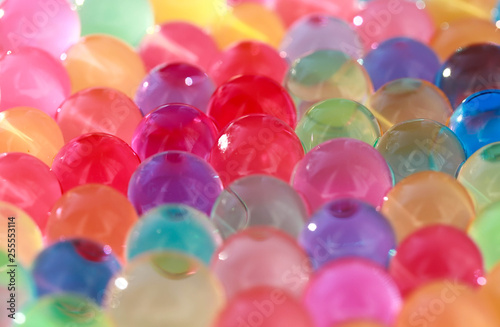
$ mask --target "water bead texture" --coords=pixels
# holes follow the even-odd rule
[[[134,131],[136,127],[142,119],[142,114],[137,106],[130,98],[120,91],[111,88],[99,87],[82,90],[68,97],[59,107],[55,118],[58,124],[61,129],[66,143],[77,137],[87,133],[97,132],[110,134],[118,137],[130,145]]]
[[[293,100],[284,88],[277,82],[266,76],[248,75],[243,75],[234,78],[219,86],[212,95],[209,102],[207,114],[216,121],[217,125],[221,129],[225,127],[234,120],[243,116],[251,114],[268,114],[276,117],[287,123],[290,127],[294,128],[297,122],[297,114]]]
[[[5,0],[0,3],[0,10],[1,14],[0,25],[0,54],[10,51],[16,51],[21,48],[26,46],[38,48],[46,51],[51,54],[54,58],[58,58],[68,47],[77,42],[80,36],[80,22],[78,16],[72,9],[69,3],[64,0],[43,0],[39,1],[25,0]]]
[[[377,142],[375,147],[382,155],[392,169],[396,184],[404,178],[418,172],[431,170],[443,172],[455,177],[461,164],[465,161],[467,157],[461,142],[455,134],[447,127],[435,121],[426,119],[418,119],[399,123],[390,128]]]
[[[232,299],[239,292],[259,286],[266,286],[284,290],[296,298],[300,298],[312,274],[312,269],[309,259],[306,254],[292,237],[279,230],[272,227],[251,227],[238,232],[227,239],[214,255],[211,264],[211,269],[224,286],[228,299]]]
[[[211,152],[210,163],[220,176],[222,182],[226,185],[239,178],[254,174],[264,174],[273,176],[288,182],[296,163],[304,157],[304,150],[299,138],[289,126],[277,118],[272,116],[259,114],[244,116],[234,121],[221,131],[218,139]]]
[[[61,187],[56,176],[47,165],[35,157],[28,154],[12,152],[0,154],[0,201],[11,203],[26,212],[36,223],[42,232],[44,230],[50,210],[57,200],[61,195]]]
[[[402,299],[395,283],[382,267],[364,259],[343,259],[328,264],[316,273],[306,289],[303,302],[311,315],[317,327],[324,327],[337,326],[342,323],[357,319],[372,320],[391,327],[402,305]]]
[[[302,194],[310,206],[312,213],[327,202],[343,198],[355,198],[366,202],[377,208],[382,204],[383,198],[393,185],[393,178],[389,167],[382,156],[370,145],[358,140],[346,138],[339,138],[325,142],[308,152],[304,158],[296,165],[291,183],[295,190]]]
[[[436,75],[435,84],[445,93],[454,109],[458,107],[462,101],[471,95],[477,92],[490,89],[500,89],[500,46],[493,44],[477,44],[457,51],[445,61]]]
[[[132,98],[146,73],[145,68],[139,55],[135,52],[133,48],[124,42],[112,36],[100,34],[96,34],[83,37],[77,43],[70,47],[62,57],[62,62],[69,74],[71,81],[72,93],[91,87],[110,87],[122,92]]]
[[[84,238],[102,244],[106,247],[106,251],[113,254],[123,262],[125,258],[125,243],[129,231],[139,218],[133,206],[123,194],[108,186],[97,184],[88,184],[76,187],[62,195],[52,208],[45,231],[45,240],[49,245],[59,241],[74,238]]]
[[[271,78],[281,84],[288,68],[286,61],[280,56],[279,52],[270,46],[264,43],[256,41],[244,41],[235,44],[229,47],[219,54],[219,55],[211,66],[208,72],[209,76],[219,85],[238,75],[262,75]]]
[[[35,156],[50,167],[56,154],[64,144],[63,134],[54,119],[42,111],[34,108],[26,107],[16,107],[0,112],[0,153],[7,152],[20,152],[29,154]]]
[[[498,309],[500,305],[499,298],[500,300],[500,285],[499,281],[500,275],[500,265],[496,264],[489,272],[486,277],[486,283],[480,288],[478,292],[480,297],[484,300],[491,305],[492,309],[496,312],[498,318],[500,318]]]
[[[20,106],[26,106],[40,109],[53,118],[58,106],[63,100],[69,96],[71,88],[69,76],[62,64],[48,53],[42,50],[34,48],[22,48],[0,56],[0,91],[1,95],[0,102],[0,111]]]
[[[323,142],[336,138],[348,137],[360,140],[373,145],[377,139],[381,134],[379,124],[371,112],[364,106],[354,101],[345,99],[331,99],[316,104],[309,109],[298,123],[295,131],[303,143],[306,153]]]
[[[224,307],[225,299],[222,287],[219,282],[210,270],[200,262],[194,258],[174,252],[162,252],[143,255],[133,260],[109,283],[106,291],[107,299],[104,310],[110,315],[115,326],[126,327],[146,326],[153,327],[175,326],[180,327],[204,327],[209,326],[219,311]]]
[[[280,46],[280,52],[288,62],[292,63],[297,59],[311,52],[327,49],[342,51],[355,59],[362,58],[364,51],[359,35],[344,20],[324,14],[312,14],[303,17],[295,22],[286,33]]]
[[[72,140],[65,145],[58,153],[55,158],[52,166],[52,170],[58,178],[64,193],[68,191],[74,187],[90,183],[98,183],[110,186],[126,195],[127,193],[129,181],[133,173],[140,163],[139,158],[128,144],[124,141],[113,135],[102,133],[88,133]]]
[[[478,287],[484,278],[483,261],[480,251],[474,242],[469,238],[465,232],[450,226],[440,225],[432,225],[420,229],[411,234],[402,241],[398,247],[395,255],[391,261],[389,272],[394,279],[404,297],[427,283],[437,280],[446,280],[464,283],[472,287]]]
[[[137,168],[130,181],[128,197],[140,215],[148,210],[157,206],[170,203],[185,204],[197,209],[209,215],[213,205],[223,188],[222,184],[218,175],[210,165],[201,158],[197,156],[186,152],[176,151],[167,151],[155,155],[147,159]]]
[[[448,0],[424,0],[426,10],[430,15],[434,21],[436,26],[446,26],[446,23],[450,25],[457,21],[463,21],[470,18],[476,18],[486,20],[490,20],[494,9],[497,4],[497,0],[462,0],[454,1],[452,6]],[[479,34],[476,36],[480,36],[480,32]]]
[[[155,17],[156,24],[160,24],[172,21],[184,21],[192,23],[202,27],[208,27],[221,17],[229,9],[225,0],[197,0],[175,1],[155,0],[151,0]]]
[[[498,248],[500,231],[500,225],[498,217],[500,212],[500,202],[494,202],[479,212],[477,216],[472,222],[468,232],[471,237],[480,249],[484,259],[486,269],[490,270],[500,263],[500,249]]]
[[[421,118],[430,119],[446,125],[453,111],[449,101],[445,94],[433,84],[424,80],[409,78],[402,78],[389,82],[381,87],[373,94],[369,97],[368,106],[380,124],[382,131],[385,132],[394,125],[401,122]]]
[[[432,82],[440,67],[440,62],[437,56],[429,47],[424,44],[409,38],[394,38],[383,42],[375,49],[369,52],[363,59],[363,66],[369,74],[374,86],[376,90],[387,83],[400,78],[417,78]]]
[[[178,21],[174,21],[156,26],[154,31],[145,35],[140,44],[137,50],[143,61],[148,72],[160,64],[170,64],[178,62],[182,62],[201,67],[206,72],[219,53],[219,50],[214,40],[206,31],[195,25],[187,22]]]
[[[111,255],[104,246],[84,239],[75,239],[67,241],[62,241],[54,244],[44,249],[37,257],[33,265],[32,272],[39,298],[50,294],[71,293],[86,297],[99,304],[103,299],[106,286],[112,277],[121,270],[120,264],[112,253]]]
[[[330,262],[341,258],[352,257],[361,257],[377,263],[386,268],[396,246],[394,230],[384,216],[378,213],[374,207],[359,200],[353,199],[340,199],[328,203],[315,212],[308,221],[306,226],[302,231],[299,237],[299,243],[305,249],[312,261],[316,270]]]
[[[127,241],[127,259],[131,260],[144,253],[151,251],[177,251],[195,257],[204,263],[209,264],[212,256],[218,246],[223,242],[218,231],[205,214],[193,208],[183,205],[178,205],[177,204],[160,206],[148,211],[131,229]]]
[[[154,22],[153,11],[149,0],[111,0],[113,1],[87,0],[83,1],[77,0],[70,0],[76,9],[80,18],[82,31],[80,35],[85,36],[91,34],[105,34],[112,35],[126,42],[135,48],[149,29],[153,28]],[[132,14],[134,19],[130,19]]]
[[[339,324],[338,327],[385,327],[385,325],[381,324],[380,323],[366,320],[355,320],[345,323]]]
[[[211,219],[225,239],[240,230],[253,226],[271,226],[281,230],[296,238],[299,234],[308,218],[308,211],[302,198],[288,183],[274,177],[265,175],[251,175],[236,180],[227,186],[225,190],[221,193],[214,206],[211,215]]]
[[[466,189],[452,177],[442,172],[424,171],[412,175],[399,182],[386,196],[385,201],[381,209],[381,213],[389,220],[394,229],[398,242],[402,240],[413,232],[426,226],[437,224],[442,224],[452,226],[462,230],[466,229],[475,217],[474,204]]]

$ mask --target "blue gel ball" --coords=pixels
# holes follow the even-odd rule
[[[215,250],[221,244],[222,239],[218,231],[205,214],[188,206],[172,204],[174,205],[164,205],[151,210],[144,214],[131,230],[126,244],[127,250],[127,258],[131,259],[143,253],[156,250],[160,251],[171,250],[175,250],[195,257],[208,264]]]

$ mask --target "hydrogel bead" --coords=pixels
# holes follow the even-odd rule
[[[140,215],[148,210],[160,205],[170,203],[185,204],[197,209],[209,215],[213,205],[223,188],[222,184],[219,177],[212,167],[200,157],[186,152],[178,151],[167,151],[155,155],[147,159],[137,168],[130,181],[128,197]]]
[[[316,327],[325,327],[336,326],[341,323],[359,319],[373,320],[390,326],[395,320],[402,304],[402,299],[395,283],[383,268],[365,259],[343,259],[328,264],[316,273],[307,287],[302,301],[311,315]]]
[[[0,111],[20,106],[26,106],[40,109],[53,118],[58,106],[63,100],[69,96],[71,88],[70,81],[68,74],[61,63],[46,52],[42,50],[34,48],[22,48],[0,56],[0,91],[1,95],[0,102]],[[13,2],[17,0],[9,0],[9,2]]]
[[[20,152],[29,154],[35,156],[49,166],[51,166],[54,157],[59,150],[64,144],[63,134],[54,119],[42,111],[34,108],[26,107],[17,107],[6,110],[0,113],[0,153],[7,152]]]
[[[72,93],[91,87],[108,87],[113,88],[124,93],[129,97],[133,97],[141,81],[144,77],[146,73],[145,68],[140,57],[131,46],[116,38],[108,35],[94,34],[83,37],[66,51],[61,58],[64,66],[68,72],[71,80]]]
[[[181,1],[151,0],[155,17],[155,23],[160,24],[172,21],[186,21],[203,27],[207,27],[220,18],[229,9],[225,0],[191,0]]]
[[[148,74],[143,80],[135,96],[135,101],[144,115],[162,105],[174,103],[182,103],[191,105],[206,113],[209,98],[215,90],[214,84],[207,74],[198,67],[182,63],[174,63],[169,65],[161,65],[152,70]]]
[[[449,101],[444,93],[433,84],[423,80],[410,78],[402,78],[389,82],[378,89],[375,93],[371,95],[368,102],[368,106],[380,124],[382,131],[385,132],[394,125],[401,122],[421,118],[430,119],[440,123],[446,125],[453,111]]]
[[[493,10],[497,4],[497,0],[463,0],[453,1],[453,5],[447,0],[424,0],[424,5],[426,10],[432,18],[437,26],[446,26],[446,23],[450,25],[457,21],[463,21],[469,18],[479,18],[485,20],[490,20]],[[478,32],[477,37],[482,36]]]
[[[480,249],[484,259],[486,269],[490,270],[500,263],[500,251],[497,245],[499,240],[500,226],[499,220],[497,218],[500,212],[500,202],[495,202],[482,209],[472,222],[468,232],[471,237]]]
[[[498,313],[498,309],[500,306],[500,286],[499,288],[500,282],[500,266],[498,263],[489,271],[484,281],[486,282],[478,291],[479,295],[483,300],[487,301],[495,312],[498,318],[500,318]]]
[[[225,190],[221,193],[212,210],[211,219],[225,239],[240,230],[253,226],[271,226],[281,230],[296,238],[299,234],[308,218],[308,212],[304,202],[298,193],[287,183],[274,177],[265,175],[251,175],[236,180],[227,186]]]
[[[462,230],[466,229],[475,217],[474,204],[466,189],[451,176],[442,172],[424,171],[412,175],[407,177],[395,185],[393,189],[387,194],[381,209],[381,213],[389,220],[395,231],[398,242],[402,240],[415,231],[426,226],[437,224],[442,224],[452,226]]]
[[[66,144],[73,139],[87,133],[97,132],[111,134],[118,137],[126,142],[130,144],[134,131],[136,127],[142,119],[142,114],[137,106],[130,98],[120,91],[111,88],[99,87],[82,90],[72,95],[63,102],[59,107],[55,118],[62,131]]]
[[[343,323],[338,325],[338,327],[384,327],[386,326],[380,323],[366,320],[352,320],[349,322]]]
[[[426,119],[418,119],[399,123],[390,128],[377,142],[375,147],[382,155],[392,169],[396,183],[400,181],[404,178],[418,172],[431,170],[443,172],[455,177],[458,170],[467,157],[461,142],[453,132],[445,126],[432,120]]]
[[[125,258],[125,243],[129,231],[139,218],[132,205],[123,194],[108,186],[97,184],[88,184],[78,186],[63,194],[52,208],[45,231],[46,242],[50,244],[63,240],[74,238],[83,238],[105,245],[107,254],[112,253],[123,262]]]
[[[357,139],[373,145],[377,139],[381,134],[379,124],[371,112],[364,106],[354,101],[345,99],[329,99],[316,104],[309,109],[298,123],[295,131],[301,140],[307,153],[316,146],[331,139],[347,137]]]
[[[121,273],[116,275],[109,283],[106,292],[105,311],[110,315],[115,326],[126,327],[146,326],[153,327],[175,326],[180,327],[205,327],[210,325],[219,311],[224,307],[225,298],[221,284],[209,269],[196,259],[176,252],[160,252],[143,255],[130,262]]]
[[[133,173],[140,163],[139,158],[126,142],[110,134],[100,133],[88,133],[72,140],[65,145],[58,153],[55,158],[52,166],[52,170],[58,178],[64,193],[74,187],[90,183],[99,183],[110,186],[127,195],[129,181]]]
[[[66,293],[71,293],[86,297],[100,304],[104,295],[103,291],[111,278],[122,269],[114,255],[110,254],[105,246],[83,239],[74,239],[67,241],[62,241],[54,244],[44,249],[37,257],[33,265],[32,273],[37,289],[37,295],[40,297],[51,294]]]
[[[377,208],[382,204],[383,198],[393,185],[392,174],[389,167],[383,158],[371,145],[358,140],[346,138],[337,138],[323,143],[311,150],[306,155],[296,166],[291,181],[292,186],[304,197],[310,206],[311,212],[315,212],[321,206],[330,201],[343,198],[355,198],[366,202]]]
[[[278,118],[272,116],[259,114],[244,116],[234,121],[221,131],[217,142],[211,150],[210,163],[220,176],[222,182],[226,185],[239,178],[254,174],[267,174],[281,179],[288,182],[296,163],[304,157],[304,151],[300,140],[291,128]]]

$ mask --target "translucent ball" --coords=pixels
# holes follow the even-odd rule
[[[159,107],[145,116],[137,126],[131,143],[132,147],[139,157],[143,160],[153,155],[164,151],[173,150],[185,151],[197,155],[206,160],[209,159],[210,152],[217,139],[218,131],[212,119],[199,110],[189,105],[179,104],[167,104]]]
[[[337,325],[339,327],[383,327],[386,326],[380,323],[368,320],[351,320],[351,321]]]
[[[485,262],[485,266],[487,270],[490,270],[500,263],[500,250],[497,245],[498,245],[500,229],[500,224],[498,218],[500,211],[500,202],[494,202],[480,211],[472,222],[468,231],[470,236],[478,246],[481,252]]]
[[[336,326],[341,323],[358,319],[368,319],[388,325],[392,325],[396,318],[402,304],[402,300],[398,288],[392,279],[383,268],[365,259],[342,259],[325,266],[316,274],[307,287],[303,298],[303,302],[311,315],[317,327],[325,327]]]
[[[52,169],[59,181],[64,192],[68,191],[74,187],[90,183],[98,183],[110,186],[116,189],[126,195],[130,178],[135,170],[139,166],[140,162],[138,157],[128,144],[124,141],[112,135],[103,133],[88,133],[72,140],[65,145],[58,153],[54,159]]]
[[[173,204],[160,206],[148,211],[130,230],[126,245],[127,251],[127,258],[130,260],[144,253],[151,251],[177,251],[195,257],[204,263],[209,264],[212,256],[218,246],[223,242],[217,229],[209,220],[208,216],[201,212],[193,208],[183,205]]]
[[[424,0],[426,10],[428,11],[437,26],[445,26],[446,23],[452,24],[457,21],[463,21],[467,19],[474,18],[485,20],[490,20],[491,18],[493,8],[497,5],[497,0],[457,0],[453,1],[453,5],[451,6],[449,0]],[[481,36],[479,32],[476,36]]]
[[[210,270],[196,259],[176,252],[161,252],[143,255],[130,262],[121,273],[115,276],[108,285],[106,292],[105,310],[111,317],[114,324],[121,327],[134,327],[142,325],[152,327],[177,326],[182,327],[208,327],[226,302],[222,286]]]
[[[186,21],[204,27],[210,26],[215,21],[219,19],[228,9],[226,0],[191,0],[181,1],[151,0],[155,17],[155,22],[159,24],[171,21]]]
[[[458,170],[467,157],[462,143],[456,135],[447,127],[437,122],[427,119],[417,119],[399,123],[390,128],[377,142],[375,148],[380,152],[392,169],[396,184],[404,178],[418,172],[431,170],[443,172],[455,177]]]
[[[34,48],[22,48],[18,50],[10,52],[0,57],[0,91],[1,95],[0,102],[0,112],[13,107],[25,106],[40,109],[53,118],[58,106],[63,100],[69,96],[71,89],[70,80],[66,71],[59,61],[46,52],[42,50]],[[16,1],[8,0],[11,4]]]
[[[165,104],[180,103],[191,105],[205,113],[211,94],[215,91],[215,85],[206,73],[198,67],[183,63],[174,63],[167,65],[161,65],[152,70],[148,74],[143,80],[135,96],[135,101],[144,115]]]
[[[498,263],[489,271],[486,277],[486,282],[478,291],[480,297],[484,300],[491,305],[492,309],[494,309],[498,316],[498,310],[500,302],[499,303],[500,297],[500,266]],[[488,260],[486,258],[486,263]]]
[[[389,220],[395,231],[398,242],[402,240],[416,230],[426,226],[437,224],[441,224],[453,226],[462,230],[466,229],[475,217],[474,204],[466,189],[451,176],[441,172],[427,171],[423,171],[407,177],[395,185],[393,189],[388,193],[381,209],[381,213]]]
[[[299,234],[308,218],[308,211],[302,198],[289,184],[275,177],[264,175],[251,175],[236,180],[227,186],[217,199],[211,214],[211,219],[225,239],[240,230],[253,226],[271,226],[281,230],[296,238]]]
[[[73,238],[85,238],[104,245],[108,253],[112,253],[123,262],[125,258],[125,243],[129,231],[139,218],[132,205],[123,194],[108,186],[97,184],[87,184],[78,186],[63,194],[53,207],[48,220],[45,232],[46,241],[50,243]]]
[[[295,190],[302,194],[310,206],[312,213],[329,201],[344,198],[355,198],[366,202],[378,208],[382,203],[383,198],[393,185],[393,178],[389,167],[381,155],[370,145],[358,140],[346,138],[339,138],[322,143],[313,149],[296,165],[291,183]]]
[[[421,118],[430,119],[446,125],[453,111],[449,101],[442,91],[433,84],[423,80],[411,78],[402,78],[389,82],[378,89],[375,93],[371,95],[368,102],[368,106],[380,124],[382,131],[385,132],[394,125],[404,121]]]
[[[111,134],[116,136],[130,144],[134,130],[142,118],[142,114],[137,106],[130,98],[120,91],[111,88],[99,87],[86,89],[77,92],[69,97],[61,103],[57,111],[55,118],[63,134],[66,143],[70,142],[71,140],[84,134],[97,132]]]
[[[446,95],[450,101],[453,108],[457,108],[464,99],[477,92],[490,89],[496,89],[500,88],[500,72],[497,71],[500,64],[500,46],[493,44],[478,44],[459,50],[449,57],[443,64],[437,74],[435,83]]]
[[[337,138],[352,138],[360,140],[373,145],[377,139],[381,134],[379,124],[371,112],[364,106],[352,100],[342,99],[336,98],[323,101],[312,106],[301,119],[297,125],[295,131],[301,140],[306,152],[326,141]]]
[[[304,157],[304,151],[300,140],[291,128],[279,119],[268,115],[257,114],[242,117],[234,121],[221,131],[217,144],[213,147],[210,158],[210,163],[219,174],[225,186],[239,178],[254,174],[267,174],[281,179],[288,182],[296,163]]]
[[[140,215],[148,210],[160,205],[170,203],[185,204],[197,209],[209,215],[213,205],[223,188],[222,184],[218,175],[210,165],[198,156],[184,152],[178,151],[168,151],[154,155],[143,162],[137,169],[131,179],[128,192],[128,197]]]
[[[20,152],[29,154],[35,156],[49,166],[51,166],[54,157],[59,150],[64,144],[64,140],[61,130],[53,118],[42,111],[34,108],[26,107],[18,107],[9,109],[0,113],[0,153],[7,152]]]
[[[258,286],[267,286],[284,290],[295,297],[300,298],[312,274],[312,267],[306,253],[291,236],[273,227],[258,226],[260,227],[252,227],[239,231],[227,239],[214,255],[211,264],[211,269],[221,282],[225,289],[228,298],[230,299],[240,292]]]

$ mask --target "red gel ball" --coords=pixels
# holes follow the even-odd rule
[[[412,291],[429,282],[437,280],[448,279],[465,283],[474,286],[479,286],[484,275],[482,255],[474,242],[468,237],[466,233],[454,227],[442,225],[434,225],[417,230],[404,239],[398,247],[397,252],[391,262],[389,271],[404,296]]]
[[[272,116],[260,114],[245,116],[234,121],[222,131],[216,144],[211,151],[210,163],[219,174],[223,183],[227,185],[238,178],[254,174],[267,174],[281,179],[288,182],[296,163],[304,157],[304,151],[299,138],[289,126],[279,119]]]
[[[52,170],[56,175],[62,186],[63,192],[65,192],[76,186],[91,183],[97,183],[110,186],[127,195],[129,181],[133,173],[140,163],[139,158],[127,143],[116,137],[108,134],[100,133],[89,133],[72,140],[61,149],[56,156],[52,165]]]
[[[176,150],[188,152],[195,154],[208,161],[211,149],[217,139],[218,131],[213,121],[201,111],[191,106],[182,104],[169,104],[158,108],[144,117],[136,129],[132,142],[132,147],[142,160],[161,152],[171,150]]]
[[[244,75],[235,78],[219,86],[212,96],[209,103],[207,114],[215,120],[219,128],[223,128],[234,120],[243,116],[251,114],[268,114],[277,117],[294,129],[297,122],[297,113],[292,99],[284,88],[277,82],[265,76]]]
[[[61,195],[61,187],[56,176],[45,163],[33,156],[22,153],[11,152],[0,154],[0,201],[10,202],[30,215],[42,231],[45,229],[48,217],[53,205],[54,205]]]
[[[279,83],[283,81],[288,68],[286,61],[280,55],[278,51],[267,44],[255,41],[243,41],[228,48],[220,54],[216,60],[211,66],[208,72],[218,86],[235,76],[240,75],[263,75],[273,79]]]

